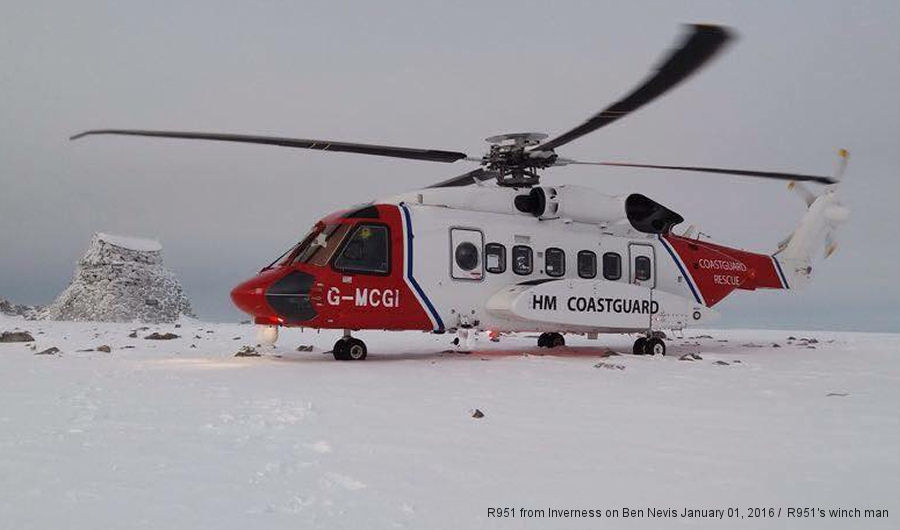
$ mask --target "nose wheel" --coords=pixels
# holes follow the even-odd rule
[[[348,361],[358,361],[365,360],[367,355],[367,348],[365,344],[362,340],[353,337],[345,336],[336,342],[333,349],[333,355],[335,360]]]

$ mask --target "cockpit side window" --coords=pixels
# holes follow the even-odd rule
[[[356,227],[351,236],[344,245],[333,261],[333,266],[337,271],[372,274],[387,274],[390,270],[390,236],[388,227],[383,225],[367,224],[361,224]]]

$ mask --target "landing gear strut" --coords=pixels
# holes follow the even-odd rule
[[[562,334],[555,332],[545,332],[540,335],[538,339],[538,346],[540,347],[553,348],[560,347],[565,345],[565,340]]]
[[[273,325],[256,325],[256,337],[258,342],[262,344],[274,345],[278,339],[279,331],[278,327]]]
[[[660,355],[664,356],[666,353],[666,346],[663,340],[655,336],[648,337],[639,337],[635,342],[633,346],[633,354],[638,355]]]
[[[335,360],[348,361],[361,361],[366,359],[367,355],[367,348],[365,344],[362,340],[353,337],[347,332],[343,337],[336,342],[333,348],[333,355]]]

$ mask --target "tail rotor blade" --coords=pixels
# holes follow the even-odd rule
[[[808,207],[816,200],[817,196],[813,193],[805,186],[803,184],[796,181],[791,181],[788,185],[788,189],[795,192],[803,199]]]
[[[824,256],[826,259],[832,255],[836,251],[838,244],[835,233],[833,229],[829,229],[826,233],[825,240]]]

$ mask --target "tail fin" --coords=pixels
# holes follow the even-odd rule
[[[838,183],[828,185],[821,194],[816,195],[800,183],[791,182],[788,187],[800,194],[807,204],[808,209],[791,235],[780,243],[774,255],[788,284],[793,288],[803,287],[809,282],[812,271],[812,256],[820,246],[824,244],[824,258],[829,257],[837,249],[836,229],[849,218],[850,210],[840,202],[837,192]],[[839,152],[840,157],[835,176],[836,180],[842,177],[850,154],[842,148]]]

